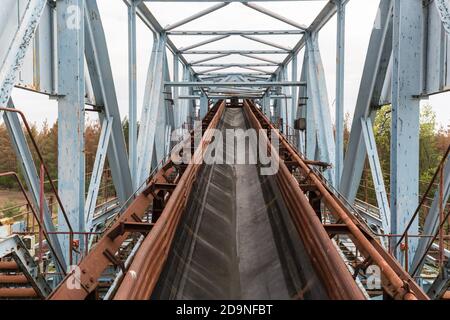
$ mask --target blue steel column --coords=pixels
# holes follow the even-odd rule
[[[313,33],[308,36],[306,42],[306,49],[308,53],[308,104],[307,113],[312,113],[307,116],[309,122],[312,118],[316,128],[315,132],[309,131],[308,136],[307,147],[310,151],[309,156],[313,156],[317,160],[323,161],[329,163],[333,163],[335,159],[335,144],[332,127],[326,83],[323,65],[319,48],[318,37],[318,33]],[[334,167],[325,171],[325,177],[335,186]],[[309,149],[311,140],[317,140],[317,149]]]
[[[129,81],[129,154],[129,162],[131,175],[132,179],[133,189],[137,189],[137,115],[137,101],[136,56],[136,5],[134,1],[131,1],[128,10],[128,37]]]
[[[393,65],[392,88],[392,121],[391,144],[391,231],[394,235],[403,233],[418,204],[419,151],[419,129],[420,101],[417,97],[421,92],[421,73],[422,55],[421,46],[422,36],[421,32],[422,24],[422,1],[416,0],[412,1],[394,0],[393,42]],[[410,238],[408,246],[409,257],[413,257],[418,242],[418,238]],[[416,219],[409,230],[410,234],[418,234],[418,219]],[[396,252],[397,258],[402,262],[403,253]]]
[[[190,101],[186,99],[183,99],[179,101],[179,110],[176,111],[179,115],[179,119],[180,125],[186,127],[186,125],[190,123],[191,120],[190,115],[191,101]],[[190,81],[190,76],[188,68],[184,65],[183,66],[183,74],[182,72],[183,81]],[[186,96],[190,94],[190,88],[186,87],[182,87],[180,90],[181,95],[185,95]]]
[[[179,87],[174,86],[172,89],[173,95],[173,100],[174,104],[173,105],[174,109],[175,121],[175,128],[173,129],[177,129],[180,128],[183,122],[180,116],[181,115],[180,111],[179,99],[178,101],[179,93]],[[173,81],[178,83],[179,79],[179,58],[178,54],[174,54],[173,57]]]
[[[390,58],[392,51],[392,1],[387,1],[381,0],[378,12],[378,16],[373,26],[366,57],[358,95],[354,113],[348,145],[344,160],[343,172],[341,178],[340,191],[347,199],[350,203],[354,202],[361,178],[366,155],[362,131],[361,119],[371,118],[373,120],[376,114],[376,108],[379,104],[382,88],[385,81]]]
[[[337,52],[336,63],[336,99],[335,106],[336,110],[335,114],[336,132],[336,144],[335,167],[335,180],[336,186],[339,186],[343,168],[344,146],[344,93],[345,49],[345,3],[341,0],[336,1],[337,11],[337,47],[336,54]]]
[[[29,1],[13,39],[10,43],[3,42],[9,48],[0,58],[0,106],[14,108],[14,105],[10,97],[13,88],[17,81],[17,78],[24,62],[27,50],[32,43],[38,25],[46,5],[46,0],[34,0]],[[39,204],[39,179],[33,159],[31,151],[29,148],[17,113],[5,112],[0,112],[3,117],[6,127],[10,136],[10,140],[20,164],[26,184],[31,195],[31,199],[37,208]],[[48,232],[54,232],[55,230],[53,222],[51,218],[47,201],[44,201],[44,224]],[[58,237],[54,234],[50,234],[49,237],[55,250],[55,253],[63,264],[66,263],[62,252]],[[59,266],[56,264],[57,271],[62,272]]]
[[[299,88],[299,92],[298,96],[302,99],[298,101],[298,106],[296,109],[296,118],[302,118],[306,119],[307,105],[307,99],[304,98],[308,96],[308,86],[303,86]],[[306,151],[306,133],[305,131],[297,131],[298,139],[298,145],[297,147],[300,152],[306,156],[307,152]],[[308,56],[305,49],[305,52],[302,64],[302,68],[300,76],[300,81],[307,82]],[[309,128],[309,123],[307,123],[306,131],[310,129]]]
[[[289,95],[290,91],[289,87],[285,86],[281,89],[282,96],[283,96],[281,105],[282,107],[282,112],[281,112],[285,129],[284,128],[284,133],[289,136],[289,127],[292,127],[292,109],[290,105],[288,104],[287,97]],[[287,81],[288,77],[287,72],[287,66],[284,66],[282,70],[282,81]]]
[[[200,97],[200,115],[199,113],[200,119],[203,119],[206,114],[208,110],[208,100],[207,96],[203,93],[202,94]]]
[[[30,0],[28,3],[19,25],[16,31],[13,39],[11,43],[1,43],[5,46],[9,46],[3,58],[0,55],[0,107],[6,107],[12,90],[17,81],[17,78],[23,64],[27,51],[33,40],[39,23],[46,5],[46,0]],[[1,10],[7,10],[6,6]]]
[[[20,164],[26,184],[31,195],[31,199],[37,209],[39,206],[39,199],[40,191],[39,178],[31,151],[28,146],[26,138],[23,132],[23,129],[19,119],[16,113],[6,112],[3,115],[6,127],[10,136],[10,140]],[[44,224],[47,231],[52,232],[56,231],[55,227],[51,218],[49,207],[47,201],[44,201]],[[50,234],[49,237],[60,261],[64,264],[66,263],[59,240],[56,234]],[[10,108],[14,108],[14,104],[10,98],[7,107]],[[60,267],[55,263],[58,271],[61,272]]]
[[[188,102],[189,107],[188,111],[190,116],[191,125],[193,125],[194,120],[196,116],[196,100],[187,100]],[[192,75],[189,69],[190,68],[186,68],[187,72],[189,81],[196,81],[195,77]],[[193,88],[191,87],[188,88],[189,92],[188,95],[193,95]]]
[[[382,172],[377,149],[376,142],[373,130],[373,126],[370,117],[365,119],[363,117],[361,120],[363,136],[372,175],[372,179],[374,184],[375,193],[382,223],[383,229],[386,233],[390,231],[390,210]],[[387,239],[383,239],[383,244],[387,244]]]
[[[169,152],[172,148],[171,134],[175,129],[175,120],[173,99],[172,91],[168,88],[164,90],[164,94],[162,97],[162,102],[164,106],[165,111],[165,126],[164,130],[165,134],[165,147],[163,150],[163,154],[160,160],[162,160]],[[165,58],[164,81],[169,82],[171,81],[168,60],[166,54]]]
[[[113,117],[105,118],[103,119],[101,131],[97,148],[96,155],[89,184],[86,200],[85,208],[86,230],[91,231],[97,199],[100,187],[102,175],[109,143],[112,129]]]
[[[282,101],[279,94],[279,90],[278,88],[277,93],[278,98],[275,98],[273,101],[273,122],[278,123],[279,120],[282,115],[281,110],[281,101]],[[276,76],[276,81],[282,81],[281,75],[283,71],[281,69],[278,74]],[[284,129],[280,127],[280,131],[282,131]]]
[[[114,185],[118,199],[123,203],[131,196],[133,188],[131,176],[129,168],[129,162],[117,99],[107,45],[100,15],[96,1],[87,1],[85,4],[86,8],[85,13],[85,55],[88,70],[96,103],[104,108],[99,114],[99,118],[101,123],[110,118],[113,119],[109,145],[107,153],[108,161]]]
[[[159,35],[154,38],[156,46],[153,53],[147,76],[147,82],[144,97],[142,113],[137,147],[138,153],[138,186],[148,178],[152,164],[157,163],[160,156],[162,148],[161,143],[165,140],[160,129],[164,130],[166,121],[165,98],[163,93],[164,89],[164,71],[166,60],[166,44],[167,39],[165,35]]]
[[[315,157],[317,140],[316,137],[316,126],[314,116],[314,109],[310,97],[312,97],[312,84],[310,80],[310,74],[309,70],[310,60],[310,56],[308,46],[310,34],[305,34],[305,37],[307,37],[303,63],[302,70],[302,80],[305,80],[307,82],[306,93],[307,97],[306,104],[302,109],[302,114],[306,120],[306,127],[304,143],[305,154],[307,159],[314,159]]]
[[[298,87],[294,86],[291,89],[291,113],[290,126],[293,127],[294,121],[296,116],[298,103]],[[298,65],[297,54],[294,54],[293,57],[291,64],[292,63],[291,68],[292,66],[292,70],[291,78],[292,76],[292,81],[295,82],[298,80]]]
[[[74,231],[84,231],[85,227],[84,210],[85,184],[84,125],[84,92],[85,88],[84,73],[84,0],[57,1],[57,32],[58,54],[58,182],[59,193],[71,224]],[[65,256],[69,251],[69,235],[60,235],[61,243]],[[61,211],[58,213],[58,231],[64,231],[68,230]],[[80,237],[80,245],[83,241],[83,237]]]
[[[266,116],[270,118],[270,99],[269,94],[267,91],[263,97],[262,103],[263,111]]]

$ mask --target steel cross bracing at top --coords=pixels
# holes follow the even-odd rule
[[[347,147],[344,151],[344,98],[346,26],[353,22],[351,15],[346,14],[346,7],[361,0],[297,0],[299,10],[309,1],[323,5],[316,17],[307,23],[270,9],[269,1],[197,1],[183,0],[163,1],[117,0],[128,13],[128,42],[129,106],[128,151],[125,141],[115,84],[102,17],[96,0],[3,0],[0,15],[0,38],[4,44],[0,50],[0,105],[3,118],[30,194],[30,201],[43,211],[44,225],[53,249],[54,260],[65,266],[80,260],[84,254],[73,251],[72,236],[80,248],[89,248],[94,238],[85,232],[98,231],[112,215],[127,207],[142,190],[148,179],[166,159],[173,145],[172,137],[181,128],[192,128],[194,120],[203,119],[218,100],[232,98],[251,99],[306,159],[330,165],[323,176],[347,203],[364,207],[356,196],[367,157],[377,200],[376,215],[360,212],[373,227],[397,240],[407,230],[409,234],[402,250],[385,237],[380,240],[406,268],[420,276],[430,246],[430,237],[420,237],[418,219],[415,214],[418,203],[419,151],[419,109],[421,99],[448,90],[450,83],[449,43],[450,25],[448,0],[380,0],[369,42]],[[61,200],[57,226],[50,217],[51,209],[45,199],[41,204],[39,175],[18,114],[7,110],[16,107],[10,93],[21,88],[45,94],[58,102],[58,193]],[[186,25],[228,6],[249,10],[285,26],[278,29],[236,29],[230,16],[222,29],[189,30]],[[336,60],[335,125],[333,125],[319,38],[322,28],[336,16]],[[390,172],[382,172],[373,129],[373,121],[380,106],[392,104],[392,116]],[[137,24],[142,23],[151,30],[153,37],[143,98],[141,117],[137,116]],[[99,115],[101,133],[91,178],[86,181],[84,135],[86,105],[92,106]],[[450,194],[449,162],[442,161],[442,179],[424,224],[423,235],[437,235],[442,209]],[[201,2],[205,8],[163,27],[151,10],[152,2]],[[109,166],[117,198],[114,206],[105,205],[106,210],[101,215],[96,208],[106,158]],[[210,44],[218,44],[237,37],[255,45],[249,49],[228,46],[222,49],[204,49]],[[442,295],[448,282],[448,265],[433,284]],[[178,48],[175,44],[180,37],[187,39],[201,38]],[[281,34],[294,40],[288,45],[276,40]],[[386,173],[390,175],[389,197],[383,178]]]

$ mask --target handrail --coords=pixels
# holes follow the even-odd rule
[[[69,230],[69,259],[71,265],[72,263],[73,238],[73,230],[61,200],[54,184],[52,180],[44,160],[37,144],[32,134],[31,129],[29,125],[23,112],[17,109],[11,108],[0,107],[0,111],[10,112],[17,113],[21,117],[27,131],[41,163],[44,169],[44,171],[51,186],[53,193],[54,193],[65,221]]]
[[[312,184],[316,186],[322,197],[323,201],[329,210],[347,226],[349,234],[354,238],[353,242],[359,247],[361,252],[365,252],[365,257],[375,264],[379,266],[387,285],[383,287],[395,298],[407,300],[423,299],[427,300],[428,298],[421,288],[418,286],[410,276],[390,254],[377,242],[373,236],[373,232],[366,230],[365,224],[362,224],[358,216],[353,215],[350,210],[344,203],[342,199],[338,199],[334,193],[330,191],[330,186],[325,183],[317,172],[304,162],[302,158],[295,149],[287,143],[286,139],[279,133],[277,133],[287,150],[291,152],[292,159],[298,162],[304,175],[310,179]],[[258,108],[253,107],[252,112],[256,112],[264,122],[269,123],[267,118]]]
[[[36,212],[34,207],[27,195],[24,187],[17,174],[17,173],[10,171],[12,172],[8,172],[0,173],[0,177],[11,176],[13,176],[17,182],[21,191],[23,194],[28,204],[29,205],[33,215],[38,224],[39,228],[43,231],[44,237],[46,238],[47,242],[48,245],[63,273],[66,275],[65,267],[60,260],[49,238],[48,233],[45,227],[45,225],[42,225],[39,217]]]
[[[394,251],[395,251],[407,235],[408,231],[412,225],[425,201],[438,175],[446,161],[450,153],[450,145],[449,145],[445,154],[441,160],[436,170],[432,179],[427,188],[427,189],[415,211],[404,231],[401,238],[398,241],[394,247]],[[423,259],[422,257],[421,262]],[[427,250],[428,251],[429,247]],[[417,271],[416,269],[415,272]]]

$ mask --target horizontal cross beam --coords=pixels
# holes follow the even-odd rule
[[[264,40],[266,39],[262,39],[249,35],[242,35],[240,36],[246,39],[260,43],[283,50],[287,52],[291,51],[292,49],[270,41]]]
[[[221,63],[200,63],[202,64],[197,64],[194,66],[199,67],[247,67],[269,67],[278,66],[278,64],[270,63]]]
[[[304,30],[295,30],[230,30],[212,31],[214,30],[205,31],[197,30],[199,31],[192,30],[168,31],[167,34],[170,35],[176,35],[174,36],[181,35],[198,36],[229,35],[240,35],[238,36],[245,35],[299,35],[304,33]]]
[[[233,3],[232,2],[244,3],[248,2],[248,0],[143,0],[141,1],[148,2],[197,2],[202,2],[204,3],[213,2]],[[324,1],[322,0],[276,0],[279,1],[288,1],[292,2],[297,1],[297,2],[306,1]],[[272,2],[275,0],[251,0],[251,2]]]
[[[194,50],[190,51],[183,54],[283,54],[287,55],[285,54],[289,53],[283,50]]]
[[[165,82],[165,86],[178,87],[238,87],[272,87],[295,86],[306,86],[306,82],[300,81],[294,81],[290,82],[286,81],[273,82],[267,81],[243,82],[213,82]]]
[[[262,7],[253,3],[243,2],[244,5],[266,15],[278,20],[295,27],[301,30],[307,30],[308,27],[306,25],[300,24],[287,18],[282,16],[277,13],[270,10]]]
[[[198,12],[193,15],[186,18],[171,25],[166,27],[165,30],[168,31],[174,29],[192,21],[193,21],[206,15],[222,8],[228,5],[230,3],[223,2],[222,3],[214,5],[215,6],[210,7]]]

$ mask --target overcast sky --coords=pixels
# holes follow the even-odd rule
[[[347,6],[346,35],[345,111],[353,115],[369,39],[378,6],[379,0],[350,0]],[[122,0],[97,0],[106,35],[120,110],[122,118],[128,115],[128,95],[127,8]],[[294,29],[292,27],[237,3],[233,3],[223,8],[175,30],[205,30]],[[57,118],[57,103],[45,96],[14,88],[13,97],[16,105],[24,110],[30,121],[40,124],[45,120],[52,124]],[[334,18],[320,31],[320,47],[325,70],[332,115],[334,120],[336,32],[336,19]],[[261,5],[299,23],[309,25],[327,1],[275,2],[259,3]],[[158,3],[147,4],[162,26],[167,26],[202,9],[211,5],[211,3]],[[138,42],[137,46],[138,104],[138,113],[139,117],[142,104],[143,92],[152,44],[152,33],[138,20],[137,30]],[[238,36],[233,36],[221,41],[209,44],[198,49],[274,49]],[[449,93],[432,97],[423,103],[431,104],[436,113],[440,125],[447,126],[450,122]],[[292,48],[301,36],[293,36],[259,36],[263,38]],[[206,39],[200,36],[172,36],[171,38],[178,48]],[[211,61],[215,63],[228,62],[258,62],[244,57],[231,56]],[[88,113],[87,117],[92,120],[96,119],[96,113]],[[282,56],[273,55],[266,58],[282,60]],[[200,56],[186,56],[189,62]],[[301,68],[302,54],[299,54],[299,68]],[[172,60],[169,54],[169,65],[172,66]],[[238,69],[229,69],[230,73]]]

